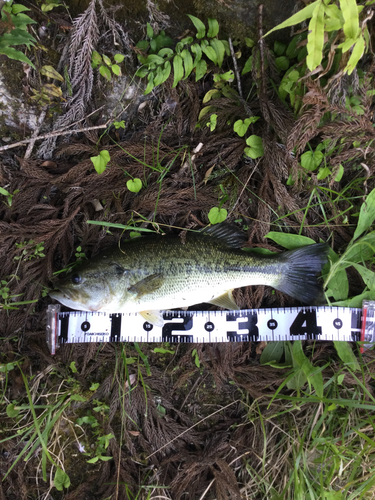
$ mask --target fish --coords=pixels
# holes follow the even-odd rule
[[[56,288],[48,295],[73,310],[118,313],[139,312],[147,322],[163,327],[162,310],[185,308],[199,304],[206,303],[232,310],[240,309],[233,298],[233,289],[253,285],[268,285],[308,305],[315,305],[323,302],[323,293],[318,276],[327,260],[328,244],[319,243],[269,256],[255,254],[241,249],[247,241],[246,235],[235,226],[223,222],[200,232],[188,232],[184,241],[177,235],[156,235],[134,238],[107,250],[75,268],[65,277],[56,283]]]

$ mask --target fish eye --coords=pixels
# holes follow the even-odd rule
[[[74,284],[77,284],[81,283],[82,279],[82,278],[79,274],[75,273],[74,273],[71,278],[71,282]]]

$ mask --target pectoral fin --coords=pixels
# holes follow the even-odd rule
[[[234,290],[228,290],[228,291],[221,295],[209,301],[209,303],[223,308],[236,310],[240,309],[235,302],[233,298],[232,291]]]
[[[161,311],[155,310],[152,310],[148,311],[142,311],[139,313],[147,322],[156,326],[163,327],[164,323],[164,320]]]
[[[164,277],[162,273],[158,273],[146,277],[133,285],[128,289],[129,292],[135,295],[137,300],[143,296],[151,293],[156,291],[163,285],[164,281]]]

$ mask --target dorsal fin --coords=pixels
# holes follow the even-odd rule
[[[235,226],[224,222],[222,223],[216,224],[202,230],[201,233],[217,239],[223,244],[229,247],[234,248],[240,248],[244,246],[248,239],[245,233]]]

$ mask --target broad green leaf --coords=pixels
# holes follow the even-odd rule
[[[135,76],[137,76],[141,78],[143,78],[149,73],[149,69],[147,67],[143,66],[136,71]]]
[[[158,55],[164,59],[164,56],[170,57],[173,56],[174,53],[172,49],[168,48],[163,48],[159,50]]]
[[[36,21],[31,18],[27,15],[22,13],[19,14],[15,16],[12,16],[12,21],[15,26],[20,29],[26,30],[27,29],[26,25],[29,24],[36,24]]]
[[[346,38],[350,38],[354,39],[357,38],[360,27],[359,26],[359,22],[358,9],[356,0],[339,0],[341,10],[344,20],[344,24],[343,28]]]
[[[310,361],[305,355],[302,348],[302,344],[300,340],[293,342],[293,362],[294,366],[298,367],[305,375],[306,379],[314,388],[318,397],[323,397],[323,377],[321,371],[317,368],[312,365]]]
[[[190,51],[186,49],[183,49],[181,53],[181,57],[182,57],[185,70],[185,74],[184,79],[188,78],[194,68],[193,60]]]
[[[287,46],[283,43],[279,41],[275,41],[274,44],[274,51],[276,56],[281,56],[283,55],[285,51]]]
[[[103,54],[102,56],[103,60],[107,66],[111,66],[112,63],[111,62],[110,58],[107,56]]]
[[[344,19],[342,13],[336,4],[325,5],[325,12],[326,16],[325,21],[325,30],[329,32],[332,31],[338,31],[343,27],[344,23]]]
[[[201,39],[205,36],[206,30],[205,26],[201,20],[194,16],[188,14],[189,19],[190,18],[194,25],[197,30],[197,35],[195,36],[199,39]]]
[[[352,263],[353,267],[359,272],[362,278],[366,285],[370,290],[375,291],[375,273],[362,265],[356,263]]]
[[[335,181],[336,182],[340,182],[344,173],[344,168],[342,164],[340,164],[336,175],[334,179]]]
[[[313,239],[300,235],[278,232],[274,232],[272,231],[265,235],[265,237],[270,239],[281,246],[289,250],[295,249],[304,246],[316,243]]]
[[[104,77],[109,81],[111,81],[111,72],[109,68],[107,66],[101,65],[99,69],[100,74]]]
[[[314,11],[317,6],[322,3],[321,0],[317,0],[290,17],[280,24],[275,27],[264,35],[263,38],[267,36],[274,31],[282,29],[288,27],[293,26],[302,22],[303,22],[312,17]]]
[[[347,52],[356,42],[356,39],[348,38],[342,43],[336,47],[341,49],[343,53]]]
[[[222,65],[225,53],[225,48],[223,42],[215,38],[210,41],[210,45],[212,46],[216,53],[217,57],[217,64],[220,68]]]
[[[217,123],[217,114],[213,114],[210,116],[210,120],[206,125],[210,128],[211,132],[214,130],[215,130]]]
[[[205,107],[200,111],[198,118],[198,122],[199,121],[208,113],[216,110],[216,107],[210,105]]]
[[[29,65],[35,69],[34,65],[27,56],[25,56],[22,52],[11,47],[0,47],[0,54],[4,54],[5,55],[11,59],[17,60],[25,63]]]
[[[151,70],[148,74],[148,82],[147,86],[145,90],[145,95],[146,95],[152,91],[154,87],[154,74]]]
[[[176,353],[174,351],[163,348],[154,348],[152,352],[156,353],[165,354],[172,354]]]
[[[170,74],[171,70],[171,66],[170,61],[166,61],[163,69],[159,66],[156,70],[156,75],[154,79],[154,85],[155,87],[165,82],[168,78]]]
[[[73,373],[77,373],[78,371],[76,367],[76,362],[74,361],[72,361],[69,366]]]
[[[210,89],[205,95],[202,102],[204,104],[208,102],[212,99],[215,99],[221,96],[221,92],[217,89]]]
[[[174,57],[173,61],[174,79],[172,87],[173,89],[178,83],[178,82],[182,80],[184,76],[183,61],[182,57],[180,55],[176,54]]]
[[[113,73],[117,76],[121,76],[121,71],[120,67],[116,64],[113,64],[111,67]]]
[[[56,79],[62,82],[64,82],[64,78],[51,66],[47,65],[48,66],[44,66],[40,69],[40,73],[48,77],[49,78]]]
[[[196,78],[195,80],[197,81],[203,77],[206,74],[207,70],[207,65],[206,61],[201,59],[196,64]]]
[[[273,362],[279,363],[284,355],[284,350],[285,342],[269,342],[263,350],[260,359],[260,364],[263,365],[267,363]]]
[[[323,55],[324,37],[324,5],[323,1],[319,1],[314,10],[309,25],[309,32],[307,42],[307,50],[308,54],[306,60],[307,67],[312,71],[321,63]]]
[[[314,171],[319,166],[322,161],[324,157],[324,154],[320,151],[307,151],[301,155],[301,163],[302,167],[309,171]]]
[[[11,403],[7,405],[6,409],[6,413],[9,418],[13,418],[17,417],[20,411],[19,409],[16,409],[15,404]]]
[[[327,167],[322,167],[324,168],[320,168],[317,175],[317,179],[319,180],[323,180],[328,177],[331,173],[331,170]]]
[[[243,75],[251,71],[252,67],[252,62],[253,56],[251,55],[247,60],[241,73],[241,75]]]
[[[375,254],[375,230],[354,242],[344,253],[345,265],[347,267],[354,263],[361,263],[373,258]]]
[[[216,37],[219,31],[219,24],[217,20],[215,19],[208,18],[208,22],[209,28],[207,33],[207,37],[210,38]]]
[[[156,54],[150,54],[147,56],[146,63],[146,64],[150,64],[148,65],[155,63],[159,65],[164,63],[164,59],[158,55]]]
[[[245,154],[253,159],[255,159],[263,156],[264,154],[262,139],[262,138],[256,135],[251,135],[250,137],[246,139],[246,143],[249,147],[245,148],[244,152]]]
[[[203,46],[202,49],[203,53],[215,64],[217,64],[217,56],[216,52],[213,47],[209,46]]]
[[[97,157],[90,157],[91,160],[97,173],[100,174],[104,172],[108,163],[110,160],[110,156],[108,151],[106,150],[102,150]]]
[[[32,10],[20,4],[15,4],[13,5],[12,6],[12,14],[16,15],[17,14],[21,12],[28,11]]]
[[[91,64],[94,69],[100,64],[103,62],[101,55],[96,51],[94,50],[92,53],[92,62]]]
[[[347,275],[345,269],[337,269],[328,283],[328,288],[326,292],[327,296],[329,297],[333,296],[335,301],[347,299],[349,291],[349,285]],[[330,261],[334,264],[340,259],[339,255],[330,248],[328,255]]]
[[[5,196],[9,196],[10,194],[7,190],[1,187],[0,188],[0,194],[4,195]]]
[[[114,59],[116,62],[117,63],[122,63],[125,57],[123,54],[118,53],[114,55]]]
[[[368,230],[373,223],[375,219],[375,188],[367,196],[365,202],[361,206],[360,213],[357,226],[353,236],[353,240],[357,239],[363,233]]]
[[[127,181],[127,187],[131,192],[138,193],[142,188],[142,183],[141,179],[137,178],[135,178]]]
[[[233,126],[233,130],[241,137],[243,137],[246,133],[250,124],[250,120],[249,119],[245,119],[244,121],[240,119],[235,122]]]
[[[58,491],[63,491],[63,487],[68,488],[71,484],[69,476],[59,467],[57,467],[55,472],[54,481],[54,485]]]
[[[195,67],[200,60],[201,60],[202,56],[202,50],[200,45],[196,43],[191,46],[191,50],[193,54],[195,54],[194,65]]]
[[[214,207],[209,211],[208,216],[208,218],[211,224],[217,224],[223,222],[227,217],[227,210],[223,208]]]
[[[285,56],[280,56],[275,59],[275,63],[279,70],[286,71],[289,67],[289,59]]]
[[[355,44],[348,62],[345,68],[345,71],[350,75],[356,67],[364,52],[365,48],[365,41],[362,35],[361,34],[356,43],[357,44]],[[360,114],[364,114],[362,113],[357,113]]]
[[[341,360],[347,365],[350,370],[356,371],[361,370],[357,359],[355,356],[349,343],[340,341],[334,341],[334,345],[337,352]]]
[[[346,300],[334,302],[332,305],[340,307],[362,308],[362,304],[363,300],[375,300],[375,292],[370,290],[363,293],[357,296],[350,298]]]
[[[154,37],[154,33],[153,29],[150,24],[151,23],[147,22],[147,36],[148,38],[152,38]]]

